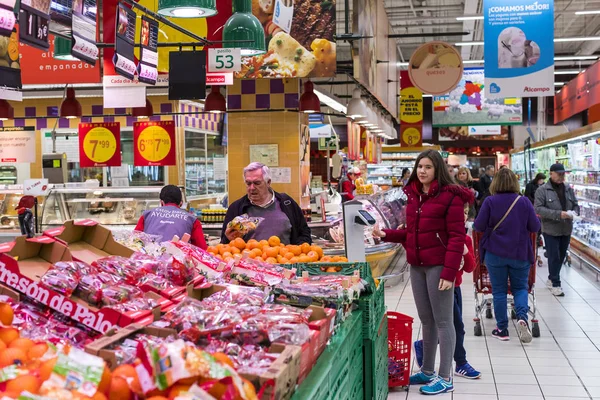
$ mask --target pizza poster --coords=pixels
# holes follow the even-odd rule
[[[134,141],[134,166],[172,166],[176,165],[176,152],[175,125],[174,121],[146,121],[144,122],[135,122],[133,127]]]
[[[81,168],[98,167],[121,166],[121,153],[120,122],[113,122],[111,123],[80,123],[78,129],[79,142],[80,164]]]

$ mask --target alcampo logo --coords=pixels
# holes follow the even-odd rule
[[[530,92],[532,93],[547,92],[551,90],[547,87],[533,87],[525,86],[524,88],[524,92]]]
[[[501,91],[501,87],[494,82],[490,84],[490,93],[500,93]]]

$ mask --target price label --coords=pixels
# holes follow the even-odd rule
[[[210,72],[237,72],[241,70],[241,49],[237,48],[210,48],[208,54],[208,68]]]
[[[165,159],[171,150],[171,139],[169,134],[162,126],[149,126],[141,132],[136,142],[137,148],[142,157],[148,161],[155,163]]]
[[[112,132],[106,128],[102,127],[95,127],[86,134],[83,143],[83,150],[88,158],[95,163],[101,164],[105,163],[114,156],[117,148],[117,144],[114,136]]]
[[[410,127],[410,128],[405,129],[402,134],[402,138],[403,142],[410,146],[416,146],[419,142],[421,139],[421,134],[419,130],[415,128]]]

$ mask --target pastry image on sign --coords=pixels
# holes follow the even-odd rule
[[[455,48],[447,43],[443,42],[430,42],[419,47],[412,55],[409,64],[409,75],[414,85],[424,93],[435,95],[443,94],[447,93],[456,87],[461,80],[463,69],[463,64],[461,56]]]

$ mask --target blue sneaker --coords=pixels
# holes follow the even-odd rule
[[[422,340],[418,340],[414,342],[415,359],[419,367],[422,367],[423,363],[423,342]]]
[[[409,384],[412,385],[425,385],[430,383],[435,380],[437,376],[435,373],[431,375],[426,374],[421,371],[418,372],[410,376],[409,380]]]
[[[420,388],[420,392],[425,395],[433,395],[450,392],[454,391],[454,388],[452,378],[448,381],[438,376],[428,384]]]
[[[473,368],[469,363],[465,363],[465,364],[456,367],[455,372],[456,375],[459,375],[465,378],[470,379],[477,379],[481,377],[481,373]]]

